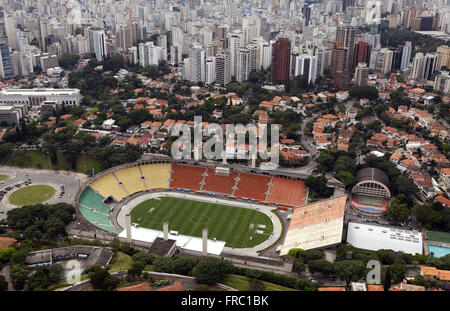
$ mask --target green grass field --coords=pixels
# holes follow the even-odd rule
[[[38,204],[48,200],[53,197],[56,191],[53,187],[46,185],[33,185],[26,187],[22,188],[12,193],[9,198],[10,203],[17,206],[21,206]]]
[[[56,165],[52,165],[49,155],[39,150],[20,150],[13,155],[7,164],[7,165],[21,167],[43,169],[49,169],[74,171],[87,174],[91,174],[93,168],[97,174],[97,172],[101,171],[101,163],[91,156],[84,154],[77,155],[77,165],[76,170],[72,169],[71,163],[69,159],[69,155],[61,152],[57,152],[57,157],[58,157]]]
[[[7,179],[9,176],[7,175],[0,174],[0,181],[3,180]]]
[[[250,286],[252,281],[250,278],[243,276],[231,274],[228,274],[222,283],[225,285],[229,286],[236,289],[240,291],[247,291],[251,290]],[[297,290],[291,288],[285,287],[275,284],[263,281],[259,281],[264,285],[264,290],[267,291],[295,291]]]
[[[179,234],[201,237],[202,228],[207,227],[209,231],[209,239],[215,238],[218,240],[226,242],[226,246],[230,247],[241,248],[252,247],[265,241],[273,231],[273,227],[271,219],[264,214],[255,210],[231,206],[174,198],[166,197],[164,198],[148,200],[136,206],[131,213],[131,219],[133,223],[137,223],[142,227],[163,231],[163,221],[169,221],[169,230],[174,230],[179,232]],[[258,227],[258,225],[266,226],[264,228]],[[263,233],[256,233],[257,230]]]

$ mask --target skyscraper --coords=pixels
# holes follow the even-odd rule
[[[414,80],[420,80],[423,78],[424,70],[424,55],[421,53],[417,53],[414,58],[413,63],[411,75],[411,78]]]
[[[356,43],[354,51],[353,66],[357,66],[360,63],[366,63],[368,66],[370,63],[370,58],[372,47],[372,45],[370,45],[366,42],[365,41],[361,41],[357,43]]]
[[[14,73],[9,50],[9,46],[5,40],[0,40],[0,76],[3,77],[9,77],[14,76]]]
[[[343,47],[347,48],[347,51],[346,62],[344,66],[347,68],[351,68],[353,65],[353,58],[355,46],[355,40],[356,28],[353,26],[349,24],[344,24],[339,26],[338,25],[336,32],[336,42],[338,42]]]
[[[426,80],[432,80],[433,75],[435,71],[436,63],[436,55],[431,53],[427,53],[425,56],[424,65],[424,72],[423,79]]]
[[[295,57],[294,77],[295,76],[302,75],[306,80],[308,84],[314,84],[316,79],[317,69],[317,57],[311,55],[303,54]]]
[[[89,29],[89,44],[90,42],[91,53],[95,53],[97,61],[102,61],[106,56],[106,46],[105,33],[104,29],[99,28],[95,27],[93,27]]]
[[[289,79],[289,75],[290,55],[291,43],[289,39],[280,37],[275,43],[272,48],[272,57],[271,80],[277,83],[285,83]]]
[[[224,53],[216,55],[216,71],[215,69],[216,77],[216,84],[218,84],[224,86],[228,84],[231,80],[231,69],[230,54],[228,50],[227,49]]]
[[[355,81],[355,85],[360,86],[366,86],[367,84],[369,72],[369,67],[365,64],[367,63],[359,63],[356,68],[355,71],[355,75],[354,79]]]
[[[189,51],[189,80],[196,83],[199,82],[205,82],[205,58],[206,54],[204,48],[199,44],[194,44]]]
[[[402,46],[402,53],[400,69],[404,71],[407,67],[408,68],[411,56],[412,46],[410,41],[406,41],[404,46]]]
[[[248,77],[251,70],[250,51],[249,49],[245,48],[241,48],[238,50],[237,59],[237,64],[236,81],[240,82],[240,83],[245,81],[248,80]]]
[[[350,72],[346,66],[347,62],[347,57],[348,53],[347,48],[336,42],[332,45],[331,56],[331,67],[330,69],[333,81],[333,85],[338,88],[348,88],[350,84],[351,78]]]

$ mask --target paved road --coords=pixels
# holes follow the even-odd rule
[[[54,204],[63,202],[71,204],[75,204],[75,195],[82,183],[88,179],[87,175],[64,171],[55,171],[31,169],[23,169],[15,167],[4,166],[0,166],[0,174],[8,175],[9,177],[5,180],[0,182],[0,189],[4,189],[6,187],[31,178],[32,184],[30,185],[49,184],[55,187],[57,191],[54,197],[47,202]],[[14,186],[0,202],[0,220],[5,219],[8,211],[17,207],[12,205],[8,201],[9,194],[20,188]],[[59,185],[65,185],[65,194],[59,199],[60,190]]]

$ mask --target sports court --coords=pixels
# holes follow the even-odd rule
[[[389,204],[389,201],[384,199],[371,197],[367,196],[357,195],[352,195],[352,206],[369,212],[380,213],[385,212]]]

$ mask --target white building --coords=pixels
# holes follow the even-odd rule
[[[161,48],[163,47],[156,46],[152,43],[154,42],[148,42],[144,43],[140,43],[138,47],[139,53],[139,63],[141,66],[154,65],[158,65],[159,61],[162,60],[166,60],[165,58],[167,53],[163,53],[166,49]]]
[[[387,227],[363,224],[351,222],[348,225],[347,242],[357,248],[375,251],[382,249],[389,249],[395,251],[400,251],[411,254],[423,254],[422,243],[422,236],[420,232],[406,230]]]
[[[102,61],[106,56],[106,48],[105,33],[104,29],[96,28],[97,27],[93,27],[89,29],[89,36],[90,52],[95,53],[97,61]]]
[[[403,70],[404,70],[409,67],[409,64],[411,56],[412,46],[410,41],[406,41],[404,47],[403,45],[402,54],[400,69]]]
[[[247,80],[248,80],[249,75],[251,70],[250,63],[250,50],[245,48],[240,48],[237,54],[236,81],[240,82],[241,83]]]
[[[8,89],[4,89],[0,91],[0,105],[26,104],[28,107],[35,106],[39,105],[45,101],[51,101],[60,103],[65,105],[72,106],[79,106],[81,98],[80,89],[56,89],[46,88],[24,89],[14,89],[10,88]]]
[[[317,70],[317,57],[311,55],[303,54],[295,57],[294,77],[295,76],[303,75],[302,76],[306,78],[307,78],[308,84],[314,84],[316,80]]]
[[[205,58],[206,54],[204,48],[198,44],[194,44],[194,46],[190,48],[189,53],[189,80],[196,83],[202,81],[200,82],[205,82]]]
[[[209,57],[206,59],[205,68],[205,83],[208,84],[213,84],[216,78],[216,74],[215,69],[216,66],[215,61],[215,57]]]

